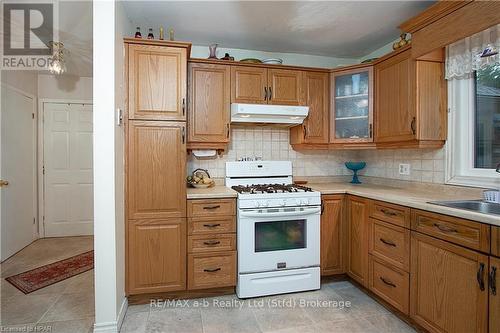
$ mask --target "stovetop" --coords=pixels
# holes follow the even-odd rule
[[[253,184],[251,185],[240,185],[232,186],[231,188],[241,194],[255,194],[278,193],[296,193],[313,192],[313,190],[309,187],[304,186],[296,184]]]

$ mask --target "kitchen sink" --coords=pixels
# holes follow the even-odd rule
[[[476,212],[480,213],[489,214],[500,215],[500,204],[479,200],[465,200],[463,201],[439,201],[429,202],[427,203],[443,206],[454,208],[467,210]]]

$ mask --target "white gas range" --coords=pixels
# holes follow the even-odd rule
[[[320,225],[321,203],[320,193],[304,186],[292,184],[292,166],[290,161],[240,161],[242,162],[226,162],[226,186],[238,191],[238,218],[237,223],[238,269],[237,296],[244,298],[316,289],[320,289]]]

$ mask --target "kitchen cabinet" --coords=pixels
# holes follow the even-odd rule
[[[229,143],[230,127],[230,66],[221,65],[189,63],[188,82],[189,95],[188,112],[188,143],[191,148],[207,148],[206,144],[214,144],[221,143],[225,144]]]
[[[328,143],[329,137],[329,80],[328,73],[314,72],[303,72],[303,90],[305,101],[305,105],[309,107],[309,112],[303,124],[290,129],[290,145],[303,144],[323,144]]]
[[[296,70],[274,69],[268,69],[268,104],[281,105],[303,105],[302,90],[302,72]]]
[[[443,145],[446,138],[447,126],[447,94],[442,51],[440,50],[416,60],[411,59],[411,47],[407,47],[387,55],[375,64],[375,141],[378,147],[404,148],[409,147],[438,147]]]
[[[336,143],[373,142],[373,69],[371,66],[333,72],[331,76],[332,96],[331,120],[330,143]]]
[[[128,121],[127,163],[127,197],[128,219],[186,217],[186,186],[185,182],[186,164],[185,123],[179,122],[148,121]]]
[[[148,219],[128,221],[127,264],[127,276],[128,294],[134,294],[186,290],[186,218],[175,218],[173,219]]]
[[[496,256],[500,257],[500,227],[491,226],[491,254]]]
[[[411,232],[411,280],[410,317],[426,329],[432,332],[488,332],[488,256],[420,233]]]
[[[184,121],[186,117],[186,85],[188,48],[191,44],[183,43],[174,43],[176,47],[159,45],[152,45],[145,41],[140,44],[126,39],[127,50],[128,102],[128,118],[139,120],[173,120]]]
[[[344,265],[345,244],[346,239],[345,235],[344,212],[344,195],[323,195],[322,198],[321,233],[321,275],[327,275],[340,274],[345,272]]]
[[[489,299],[489,333],[500,333],[500,292],[498,288],[500,284],[499,278],[500,264],[500,258],[490,257],[489,285],[489,293],[490,291]]]
[[[297,70],[281,69],[270,69],[263,67],[239,66],[231,66],[231,103],[267,104],[288,105],[303,105],[302,90],[302,72]]]
[[[348,225],[348,230],[347,234],[348,240],[347,257],[347,274],[352,278],[364,286],[368,288],[368,200],[358,197],[352,196],[348,196],[347,203]]]

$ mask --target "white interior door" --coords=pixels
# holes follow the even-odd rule
[[[92,149],[93,141],[92,104],[44,103],[44,119],[43,126],[44,130],[43,149],[44,155],[43,159],[44,167],[44,237],[87,235],[93,234],[93,198]]]
[[[35,99],[2,85],[1,98],[1,129],[0,138],[1,142],[0,157],[0,179],[9,183],[0,188],[1,214],[1,260],[4,260],[31,243],[36,236],[36,226],[35,222],[37,198],[36,193],[36,123],[34,117]]]

